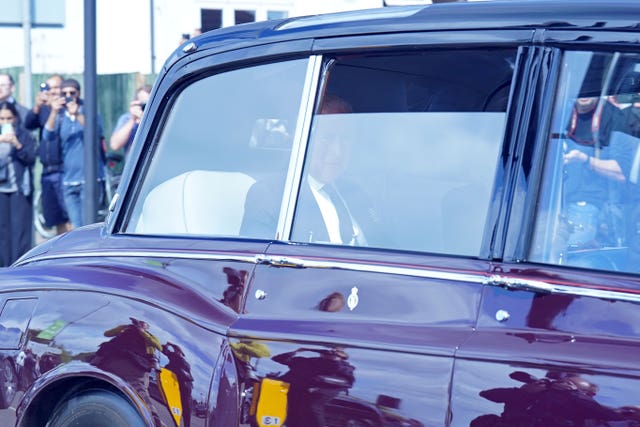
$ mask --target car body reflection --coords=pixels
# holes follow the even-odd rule
[[[596,398],[599,387],[577,373],[549,372],[543,377],[537,378],[523,371],[514,371],[508,377],[523,384],[518,387],[498,388],[481,391],[480,396],[493,402],[505,404],[501,414],[485,414],[477,417],[471,422],[470,427],[530,426],[535,427],[574,426],[635,426],[640,420],[638,409],[633,407],[611,408],[599,403]]]

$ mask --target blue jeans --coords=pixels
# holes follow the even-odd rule
[[[84,211],[83,207],[84,201],[84,184],[64,184],[63,187],[64,195],[64,199],[67,210],[68,218],[74,229],[83,225],[84,225]]]
[[[63,187],[64,195],[64,199],[70,223],[75,228],[85,225],[84,214],[84,210],[85,188],[84,184],[64,184]],[[98,198],[97,203],[98,208],[103,203],[104,197],[104,181],[100,180],[97,183]]]
[[[68,222],[68,218],[64,200],[64,196],[62,180],[62,172],[52,172],[41,176],[41,198],[42,212],[45,219],[45,225],[50,228]]]

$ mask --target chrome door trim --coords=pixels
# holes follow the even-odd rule
[[[624,301],[640,303],[640,294],[613,290],[606,290],[583,286],[573,286],[556,284],[548,282],[517,278],[513,278],[499,275],[493,275],[487,279],[486,284],[490,286],[496,286],[515,291],[519,290],[539,293],[544,294],[559,294],[576,296],[581,297],[590,297],[608,300]]]
[[[44,254],[18,262],[14,266],[18,266],[59,259],[66,259],[101,258],[105,257],[118,258],[164,258],[209,261],[230,261],[266,265],[276,268],[303,268],[343,270],[385,274],[481,285],[499,287],[514,291],[526,291],[544,294],[558,294],[597,298],[607,300],[640,303],[640,294],[621,290],[608,290],[585,286],[555,284],[548,282],[497,275],[488,275],[481,273],[474,274],[440,270],[424,267],[406,267],[384,266],[363,262],[334,261],[330,260],[314,260],[285,256],[257,254],[258,255],[217,252],[195,251],[137,250],[120,251],[116,250],[95,250],[97,251],[59,253],[50,255]]]
[[[303,87],[302,96],[293,143],[291,156],[284,188],[284,195],[279,216],[276,234],[276,239],[285,241],[289,240],[293,220],[293,216],[299,188],[303,165],[307,147],[311,123],[322,62],[322,55],[310,55],[307,68],[306,79]]]
[[[233,253],[219,253],[203,251],[180,251],[158,250],[94,250],[96,251],[76,252],[61,252],[50,255],[44,254],[23,260],[15,264],[15,266],[20,266],[43,261],[49,261],[59,259],[67,259],[100,258],[105,257],[114,258],[154,258],[177,259],[212,261],[236,261],[256,264],[256,255],[241,255]]]

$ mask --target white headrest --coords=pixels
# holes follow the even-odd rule
[[[143,210],[136,229],[137,233],[154,234],[186,234],[209,235],[225,235],[238,236],[244,212],[244,204],[247,192],[255,180],[244,173],[196,170],[187,172],[172,178],[160,184],[149,193],[144,203]]]

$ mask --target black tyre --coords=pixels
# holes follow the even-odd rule
[[[75,395],[59,404],[55,409],[52,417],[45,426],[49,427],[145,427],[144,421],[132,405],[126,400],[115,393],[105,390],[88,390]]]
[[[13,364],[10,359],[5,359],[0,360],[0,409],[5,409],[9,407],[15,396],[17,388],[17,375]]]

